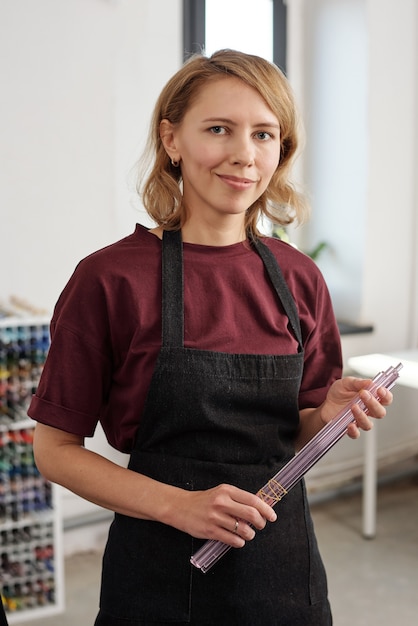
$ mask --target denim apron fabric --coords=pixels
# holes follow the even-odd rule
[[[268,276],[289,319],[290,327],[299,344],[298,352],[290,355],[231,354],[184,348],[182,240],[180,232],[164,232],[163,245],[162,347],[156,365],[129,465],[130,469],[186,490],[204,490],[226,482],[254,493],[294,455],[294,440],[299,424],[298,396],[303,367],[303,352],[300,325],[295,305],[273,254],[258,239],[250,243],[262,259]],[[103,562],[101,608],[95,626],[142,626],[154,624],[191,624],[195,626],[323,626],[331,624],[325,573],[315,540],[303,480],[277,505],[278,520],[261,531],[241,549],[230,550],[206,575],[189,564],[190,557],[204,542],[164,524],[116,514],[110,530]]]

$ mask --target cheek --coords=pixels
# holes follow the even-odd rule
[[[271,178],[275,172],[279,164],[279,163],[280,154],[275,152],[268,156],[268,158],[267,157],[264,163],[264,169],[266,177]]]
[[[259,168],[263,170],[266,175],[272,175],[278,166],[280,158],[280,145],[275,142],[267,145],[262,145],[258,153],[258,164]]]
[[[272,166],[275,169],[279,164],[281,156],[281,148],[280,144],[277,144],[272,152],[271,156]]]
[[[220,150],[216,150],[213,148],[209,148],[205,146],[200,145],[195,147],[189,151],[188,156],[192,165],[194,170],[210,170],[218,165],[220,161],[222,161],[223,157]]]

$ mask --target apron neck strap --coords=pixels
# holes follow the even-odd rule
[[[184,297],[183,256],[183,248],[182,244],[181,231],[170,231],[164,230],[162,242],[162,344],[166,347],[183,347],[184,341]]]
[[[250,241],[263,261],[271,281],[276,292],[289,319],[290,325],[295,336],[299,344],[299,352],[303,351],[303,343],[299,316],[294,299],[285,280],[279,265],[272,251],[263,243],[257,238],[253,236]]]

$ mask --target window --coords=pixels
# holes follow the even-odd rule
[[[235,48],[251,54],[255,54],[274,61],[282,70],[286,70],[286,9],[285,0],[184,0],[183,4],[184,44],[184,55],[186,59],[190,54],[204,50],[209,54],[220,48]]]
[[[365,0],[309,0],[305,5],[304,23],[305,27],[304,87],[307,106],[304,113],[307,141],[304,158],[304,183],[311,197],[312,217],[304,229],[300,247],[310,250],[323,240],[329,245],[318,261],[329,287],[337,318],[356,322],[361,316],[365,243],[365,228],[367,193],[367,33],[367,8]]]

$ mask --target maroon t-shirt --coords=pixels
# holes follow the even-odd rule
[[[51,324],[51,345],[38,389],[29,409],[29,415],[37,421],[82,436],[92,436],[99,420],[111,445],[124,453],[131,450],[161,343],[161,240],[138,224],[133,234],[89,256],[80,262],[57,302]],[[297,352],[297,342],[288,327],[288,321],[259,256],[247,242],[221,247],[184,244],[185,347],[229,353],[288,354]],[[328,291],[320,271],[311,259],[293,247],[277,239],[265,238],[265,242],[275,255],[295,300],[300,318],[304,348],[304,371],[299,400],[300,409],[318,406],[324,399],[329,385],[341,376],[342,366],[340,339]]]

